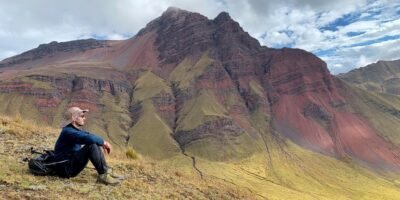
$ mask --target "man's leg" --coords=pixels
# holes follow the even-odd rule
[[[116,185],[121,182],[120,181],[113,178],[107,173],[108,168],[105,160],[104,155],[100,147],[96,144],[93,144],[89,145],[85,145],[81,150],[76,153],[74,157],[71,161],[71,172],[70,170],[71,177],[78,175],[86,166],[89,160],[90,160],[95,167],[99,175],[98,176],[98,182],[103,183],[107,185]]]
[[[99,174],[103,174],[107,172],[107,165],[105,160],[104,155],[100,147],[96,144],[91,144],[89,145],[85,145],[81,150],[76,153],[71,161],[71,169],[70,173],[71,177],[73,177],[79,174],[86,166],[89,160],[90,160],[96,169],[97,173]]]

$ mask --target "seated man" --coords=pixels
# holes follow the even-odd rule
[[[78,129],[85,124],[85,114],[89,110],[83,110],[78,107],[70,107],[65,113],[64,117],[67,121],[66,126],[64,126],[55,144],[55,153],[57,160],[62,160],[66,161],[56,167],[56,171],[58,176],[67,178],[76,176],[84,169],[88,162],[90,160],[98,173],[98,182],[105,184],[115,185],[119,183],[118,177],[113,176],[107,166],[102,149],[109,154],[111,151],[112,145],[97,135]]]

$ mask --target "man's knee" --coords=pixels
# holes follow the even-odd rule
[[[96,144],[88,144],[83,147],[84,148],[90,151],[100,151],[101,152],[100,146],[99,146]]]

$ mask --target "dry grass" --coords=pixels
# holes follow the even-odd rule
[[[34,176],[30,174],[27,168],[27,163],[22,160],[26,157],[31,157],[30,148],[32,146],[38,149],[45,149],[52,148],[57,137],[59,130],[49,127],[39,126],[34,123],[17,118],[0,117],[0,161],[0,199],[256,199],[257,197],[248,191],[240,189],[230,184],[225,183],[217,179],[211,179],[203,180],[196,176],[184,173],[174,168],[159,164],[157,161],[142,159],[132,159],[131,157],[139,157],[132,148],[125,151],[116,151],[106,157],[109,164],[116,171],[124,175],[128,178],[119,186],[111,187],[96,183],[96,173],[91,165],[86,169],[77,177],[69,179],[48,176],[46,177]]]

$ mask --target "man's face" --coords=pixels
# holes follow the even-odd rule
[[[77,113],[75,117],[74,115],[73,121],[76,125],[81,126],[83,126],[85,123],[86,118],[84,113],[82,111],[81,113]]]

